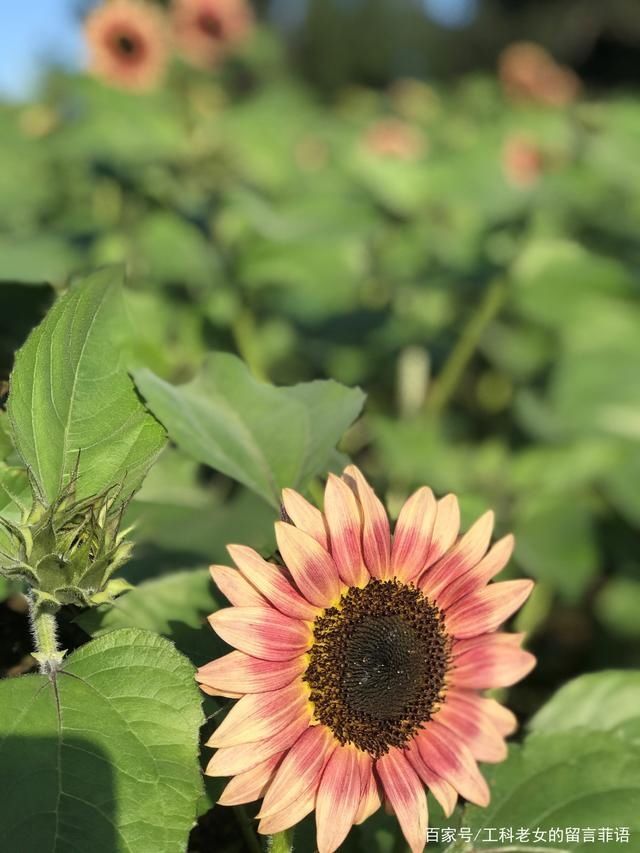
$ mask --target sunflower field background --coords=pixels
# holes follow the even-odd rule
[[[516,551],[503,577],[533,577],[536,590],[513,624],[539,662],[525,681],[499,694],[522,722],[505,763],[484,768],[493,794],[490,807],[460,806],[448,820],[430,799],[430,825],[468,828],[472,836],[433,837],[432,850],[640,850],[640,106],[633,88],[594,90],[547,57],[554,81],[534,92],[503,65],[433,82],[402,76],[379,85],[300,75],[281,36],[262,24],[211,70],[177,59],[152,91],[129,91],[91,74],[52,71],[32,101],[0,103],[0,511],[11,526],[24,523],[33,504],[29,470],[48,506],[91,497],[115,489],[124,518],[132,553],[105,537],[114,572],[91,598],[76,576],[66,593],[38,581],[55,598],[61,648],[77,652],[69,671],[89,673],[97,656],[116,671],[113,684],[99,684],[100,708],[86,711],[69,687],[58,723],[74,758],[63,766],[57,759],[55,709],[43,707],[30,673],[36,667],[24,593],[28,579],[9,526],[0,529],[0,850],[15,853],[42,851],[261,851],[253,817],[257,807],[216,807],[223,780],[201,779],[194,763],[198,725],[209,733],[231,702],[205,697],[203,718],[191,672],[223,650],[205,618],[224,603],[209,581],[208,564],[227,562],[226,543],[243,542],[270,556],[281,487],[292,486],[321,501],[321,482],[350,458],[363,469],[394,516],[408,494],[423,484],[460,496],[464,529],[487,508],[496,510],[497,535],[514,531]],[[342,849],[351,853],[398,853],[406,848],[396,822],[382,811],[351,832]],[[56,433],[51,409],[72,385],[60,364],[83,357],[88,384],[70,417],[71,443]],[[485,827],[545,829],[545,841],[475,836]],[[165,748],[169,786],[155,786],[144,753]],[[296,829],[295,849],[314,850],[313,821]],[[136,433],[116,462],[109,448],[125,428]],[[568,827],[595,830],[590,839],[547,834]],[[128,711],[139,687],[146,704]],[[126,741],[127,728],[139,729],[139,743]],[[47,457],[38,457],[38,431]]]

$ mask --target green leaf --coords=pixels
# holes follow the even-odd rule
[[[628,271],[620,262],[591,252],[576,243],[558,239],[534,240],[522,253],[513,269],[514,288],[513,295],[516,304],[524,314],[549,326],[571,328],[575,323],[575,313],[578,308],[595,309],[603,300],[623,297],[632,293],[632,281]]]
[[[9,239],[0,239],[0,257],[2,257],[2,274],[4,278],[22,282],[37,282],[48,281],[56,283],[64,282],[73,269],[78,267],[78,256],[64,236],[55,236],[51,234],[35,234],[28,237],[13,237]]]
[[[208,569],[196,569],[189,571],[175,572],[143,583],[118,598],[111,604],[84,611],[75,621],[92,636],[97,637],[119,628],[137,628],[151,630],[171,639],[178,649],[190,658],[195,665],[199,666],[223,653],[223,648],[205,618],[219,608],[224,599],[214,597],[211,578]]]
[[[134,371],[135,382],[150,408],[164,425],[173,441],[189,455],[241,482],[275,506],[279,506],[280,492],[284,486],[302,489],[313,476],[325,470],[336,443],[361,410],[365,397],[359,389],[349,389],[333,381],[320,381],[278,388],[256,380],[237,357],[223,353],[210,354],[198,378],[182,386],[172,386],[145,369]]]
[[[559,734],[537,734],[529,737],[522,748],[512,747],[507,761],[486,771],[492,794],[491,803],[485,810],[471,805],[465,809],[462,824],[489,847],[500,848],[496,841],[495,828],[561,829],[572,828],[629,827],[631,840],[640,829],[640,748],[623,737],[622,733],[578,731]],[[582,851],[597,849],[599,853],[620,851],[620,842],[597,840],[595,844],[564,838],[558,841],[539,843],[545,850]],[[493,844],[485,841],[489,827],[494,829]],[[528,843],[522,845],[522,849],[535,850],[531,834]],[[479,842],[474,849],[482,850],[484,845]],[[514,844],[510,849],[521,849]]]
[[[32,503],[30,482],[25,469],[6,465],[4,462],[0,461],[0,516],[10,522],[17,523],[26,515]],[[11,535],[5,526],[0,521],[0,567],[6,560],[6,556],[11,557],[10,562],[17,558],[19,553],[18,542],[15,537]]]
[[[601,622],[613,633],[631,638],[640,638],[640,621],[637,617],[640,613],[640,581],[632,578],[621,577],[609,579],[599,592],[595,602],[595,611]]]
[[[212,286],[219,275],[217,259],[210,244],[206,240],[204,236],[194,225],[174,214],[167,211],[150,215],[143,219],[137,237],[139,252],[141,256],[138,260],[146,276],[158,281],[170,284],[185,283],[191,286],[203,287]]]
[[[122,497],[136,489],[165,442],[163,428],[144,408],[125,369],[124,358],[128,330],[122,294],[122,272],[117,269],[106,269],[94,273],[79,281],[56,303],[16,356],[8,408],[16,447],[31,472],[44,502],[53,502],[77,469],[77,496],[81,498],[124,483]]]
[[[6,518],[18,521],[23,513],[29,510],[31,503],[31,490],[28,475],[25,469],[7,465],[0,461],[0,514]]]
[[[160,574],[168,568],[176,569],[188,566],[228,561],[226,545],[235,541],[255,548],[266,554],[274,551],[274,509],[260,498],[244,488],[225,503],[202,490],[202,496],[193,505],[183,501],[169,490],[163,500],[137,499],[130,504],[125,517],[125,524],[134,524],[132,538],[136,544],[132,561],[124,569],[125,576],[133,582]]]
[[[640,670],[608,670],[577,677],[560,688],[554,695],[533,718],[528,725],[533,732],[553,733],[565,731],[579,727],[601,730],[611,730],[628,721],[640,718]]]
[[[131,537],[135,545],[133,557],[121,571],[130,582],[137,583],[171,571],[228,561],[227,543],[238,542],[255,548],[264,554],[271,554],[275,548],[274,523],[276,516],[273,507],[244,487],[234,488],[228,480],[212,484],[204,484],[198,476],[200,466],[176,448],[167,448],[150,471],[142,487],[128,506],[123,524],[133,527]],[[234,490],[229,494],[230,485]]]
[[[13,444],[10,433],[10,426],[6,412],[0,409],[0,461],[6,462],[14,451]]]
[[[577,602],[598,570],[598,555],[590,508],[587,502],[579,495],[568,493],[555,494],[547,493],[525,498],[517,508],[514,529],[516,540],[516,559],[532,576],[547,583],[567,601]]]
[[[106,635],[73,652],[56,676],[30,675],[0,682],[0,761],[3,770],[0,782],[0,819],[4,849],[17,853],[45,850],[60,853],[87,849],[88,838],[95,853],[174,853],[185,849],[202,786],[198,764],[198,730],[203,718],[190,664],[165,639],[141,630],[121,630]]]
[[[608,498],[622,515],[634,526],[640,526],[640,491],[637,486],[640,478],[640,448],[633,442],[619,446],[619,458],[613,462],[603,474],[602,487]]]

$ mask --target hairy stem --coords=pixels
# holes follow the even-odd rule
[[[486,328],[496,316],[503,304],[507,293],[506,283],[498,279],[488,286],[478,307],[468,322],[437,379],[433,382],[432,391],[427,400],[427,410],[432,414],[437,416],[444,410],[455,392],[466,368],[478,345]]]
[[[36,648],[36,654],[42,672],[50,672],[55,663],[59,661],[61,656],[59,650],[57,639],[57,626],[55,614],[49,612],[42,607],[36,598],[32,595],[29,600],[29,611],[32,630]]]

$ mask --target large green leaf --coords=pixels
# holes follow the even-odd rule
[[[552,733],[565,731],[578,727],[585,727],[591,729],[608,730],[634,719],[640,719],[640,671],[607,670],[580,676],[562,686],[533,718],[530,723],[530,729],[536,732]]]
[[[566,327],[569,332],[575,323],[575,313],[578,307],[596,308],[608,301],[629,295],[632,289],[631,277],[621,262],[591,252],[576,243],[558,239],[532,241],[523,251],[513,269],[513,298],[518,308],[529,317],[553,327]]]
[[[199,376],[183,386],[173,386],[145,369],[134,371],[135,381],[151,410],[165,426],[171,438],[189,455],[241,482],[277,507],[282,487],[303,488],[313,476],[327,468],[332,450],[346,429],[358,415],[365,397],[359,389],[349,389],[333,381],[319,381],[278,388],[254,379],[241,361],[230,354],[216,353],[209,356]]]
[[[141,630],[120,630],[93,641],[72,654],[55,678],[32,675],[0,682],[0,820],[3,849],[17,853],[45,850],[57,853],[86,850],[88,843],[95,853],[174,853],[185,850],[201,787],[198,763],[198,731],[203,719],[191,665],[165,639]]]
[[[462,825],[469,828],[476,842],[472,849],[482,850],[484,846],[500,850],[497,833],[502,828],[513,830],[514,838],[502,842],[514,851],[538,849],[533,841],[535,829],[546,833],[562,829],[563,835],[546,836],[536,843],[547,851],[570,852],[596,849],[600,853],[620,851],[620,842],[596,835],[599,828],[628,827],[632,841],[640,829],[640,747],[618,733],[579,730],[560,734],[537,734],[529,737],[522,748],[512,747],[507,761],[487,771],[492,794],[491,804],[485,810],[471,805],[465,810]],[[585,841],[582,829],[594,829],[594,842]],[[577,835],[566,836],[566,828],[578,828]],[[530,830],[529,838],[515,835],[519,830]]]
[[[245,488],[233,488],[229,495],[229,481],[205,485],[198,477],[199,465],[175,448],[168,448],[162,453],[125,513],[124,525],[133,527],[131,537],[135,544],[133,557],[122,570],[128,581],[135,583],[153,578],[170,571],[229,561],[226,544],[236,542],[259,549],[264,554],[271,554],[275,548],[274,523],[276,512],[265,501]]]
[[[122,293],[122,272],[118,269],[106,269],[94,273],[79,281],[57,302],[40,325],[33,332],[17,355],[11,382],[9,408],[15,444],[45,501],[53,502],[77,469],[77,496],[82,497],[127,481],[121,493],[125,495],[137,487],[165,442],[162,427],[144,408],[125,369],[124,356],[128,331]]]
[[[640,671],[611,670],[578,677],[561,688],[530,722],[531,732],[522,747],[512,746],[507,762],[485,770],[493,795],[488,809],[467,806],[461,823],[470,829],[480,851],[483,841],[498,848],[496,833],[502,827],[513,830],[514,836],[503,843],[517,842],[511,849],[536,849],[534,844],[545,845],[545,850],[570,851],[596,849],[604,853],[620,849],[613,831],[611,839],[606,836],[606,828],[628,827],[631,839],[640,829],[640,739],[637,734],[640,717]],[[586,840],[583,830],[594,830],[594,842]],[[535,829],[547,834],[541,839],[533,841]],[[529,838],[515,835],[518,830],[531,832]],[[576,828],[577,832],[567,835],[567,828]]]

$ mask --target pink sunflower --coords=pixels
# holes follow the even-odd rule
[[[568,67],[557,63],[544,47],[532,42],[516,42],[506,47],[499,56],[499,76],[503,87],[507,95],[514,100],[532,101],[554,107],[562,107],[576,100],[580,92],[581,82],[577,75]]]
[[[202,67],[209,67],[215,64],[235,46],[245,40],[252,28],[254,22],[252,10],[246,0],[174,0],[173,9],[173,25],[175,39],[180,50],[186,59]]]
[[[421,488],[403,505],[392,537],[386,511],[359,470],[350,465],[341,477],[328,476],[323,514],[293,490],[283,491],[284,521],[276,522],[276,537],[284,565],[267,562],[249,548],[233,544],[228,550],[238,569],[212,566],[213,579],[232,605],[210,616],[212,628],[236,650],[198,670],[197,679],[206,693],[239,699],[206,745],[218,748],[205,770],[211,776],[232,776],[219,801],[230,806],[262,798],[258,830],[267,835],[290,828],[315,809],[319,853],[332,853],[343,842],[353,824],[361,823],[383,803],[395,813],[412,852],[417,853],[425,846],[428,821],[426,787],[450,816],[459,796],[485,807],[490,792],[476,762],[499,762],[507,756],[505,737],[516,729],[515,715],[479,691],[511,685],[526,675],[535,664],[534,656],[520,648],[522,635],[498,632],[497,628],[523,604],[534,586],[530,580],[488,583],[508,562],[514,544],[510,535],[489,547],[494,515],[488,511],[461,538],[458,500],[451,494],[436,502],[431,489]]]
[[[140,91],[152,89],[158,85],[164,73],[168,61],[169,49],[165,19],[158,8],[141,0],[113,0],[94,10],[87,18],[85,24],[85,34],[90,52],[90,68],[95,75],[113,85]]]
[[[539,146],[525,136],[515,134],[509,136],[505,141],[502,152],[502,167],[503,173],[508,183],[517,188],[527,188],[536,184],[542,174],[544,165],[542,152]]]
[[[418,128],[397,118],[383,118],[375,122],[364,134],[363,141],[365,148],[372,153],[381,157],[393,158],[408,161],[416,161],[426,150],[426,141],[424,136]]]

